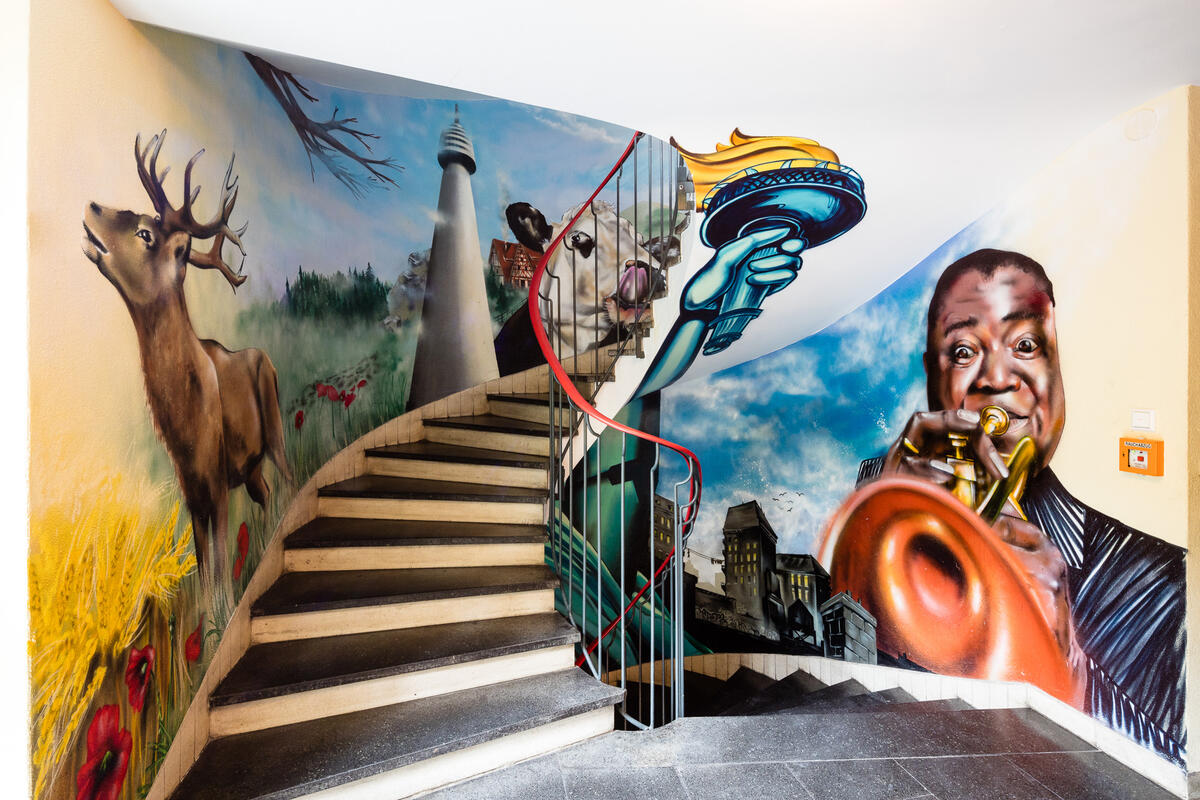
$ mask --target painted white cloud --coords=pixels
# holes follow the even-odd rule
[[[586,140],[597,141],[614,144],[622,144],[627,140],[616,132],[621,129],[564,112],[546,109],[539,110],[533,115],[536,120],[555,130]]]
[[[836,355],[829,362],[829,369],[836,374],[846,374],[859,371],[869,371],[889,374],[905,369],[912,353],[923,351],[923,346],[926,303],[900,301],[894,298],[877,298],[867,306],[854,311],[830,327],[828,332],[842,336]]]

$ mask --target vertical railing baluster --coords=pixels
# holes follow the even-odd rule
[[[627,436],[625,432],[621,432],[621,444],[620,485],[621,489],[620,504],[620,518],[622,522],[622,534],[619,541],[620,552],[619,565],[619,582],[621,603],[626,596],[625,583],[625,576],[626,570],[624,524],[625,518],[625,466],[627,450]],[[625,671],[626,667],[626,653],[627,635],[625,615],[621,613],[620,618],[619,632],[620,652],[621,689],[626,689]],[[622,704],[627,702],[623,697]]]

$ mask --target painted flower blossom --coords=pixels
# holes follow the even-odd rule
[[[131,733],[126,729],[119,729],[119,708],[115,704],[101,707],[96,713],[87,731],[87,758],[77,774],[77,800],[116,800],[126,775],[132,744]]]
[[[248,528],[246,523],[242,522],[238,529],[237,540],[238,556],[235,562],[233,570],[233,575],[234,579],[240,579],[245,563],[248,551]]]
[[[367,379],[363,379],[358,382],[357,387],[358,388],[364,388],[367,383]]]
[[[354,401],[357,395],[353,392],[345,394],[344,401],[344,406],[348,409]]]
[[[130,705],[135,711],[142,711],[150,685],[150,679],[155,660],[155,651],[151,644],[142,649],[132,648],[125,674],[125,681],[128,687],[128,697]]]
[[[294,421],[294,425],[296,430],[300,430],[304,423],[305,419],[305,415],[303,409],[296,411]]]
[[[204,614],[202,613],[198,624],[196,628],[187,638],[185,644],[185,657],[188,662],[194,662],[201,656],[203,647],[203,632]]]

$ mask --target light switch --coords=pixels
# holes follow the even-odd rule
[[[1148,409],[1133,409],[1131,413],[1131,429],[1135,430],[1153,432],[1156,428],[1156,411]]]

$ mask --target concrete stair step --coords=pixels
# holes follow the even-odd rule
[[[543,564],[524,566],[297,572],[284,573],[251,607],[251,642],[257,643],[442,624],[550,612],[553,608],[553,592],[559,580],[551,569]]]
[[[210,698],[210,731],[213,736],[231,735],[379,706],[567,668],[573,664],[573,645],[580,639],[577,631],[557,613],[535,615],[252,645],[216,688]]]
[[[494,416],[500,416],[545,424],[550,424],[552,411],[550,394],[489,394],[487,397],[489,413]],[[557,401],[556,416],[559,425],[570,425],[571,411],[564,398]]]
[[[873,712],[890,708],[897,705],[906,705],[892,703],[873,693],[869,692],[845,697],[833,698],[815,702],[800,702],[779,710],[769,710],[762,713],[769,714],[775,713],[784,714],[819,714],[839,712],[844,713],[857,713],[869,711]]]
[[[739,667],[724,683],[718,696],[714,698],[705,710],[705,716],[714,716],[722,714],[725,710],[735,707],[768,688],[773,684],[774,680],[746,667]],[[700,713],[699,708],[694,712],[685,706],[688,714]]]
[[[613,727],[612,707],[623,694],[572,668],[553,673],[211,740],[171,797],[181,800],[280,800],[299,797],[336,797],[342,800],[407,797],[605,733]]]
[[[798,670],[772,684],[764,689],[747,697],[735,705],[725,704],[725,714],[745,716],[760,714],[777,704],[794,702],[796,698],[826,688],[827,684],[805,672]]]
[[[756,763],[971,756],[992,753],[1001,754],[1093,751],[1093,747],[1030,709],[999,709],[900,713],[892,706],[882,706],[884,710],[857,714],[840,713],[746,717],[686,717],[649,732],[619,732],[557,753],[555,760],[564,770],[583,769],[603,764],[636,764],[642,767],[682,768],[691,765]],[[858,797],[851,785],[839,796]],[[969,792],[955,796],[976,797]]]
[[[899,687],[895,687],[885,690],[875,692],[876,695],[890,703],[894,703],[898,704],[919,702],[916,697]]]
[[[495,565],[539,564],[544,561],[545,526],[432,521],[389,520],[319,517],[295,531],[285,541],[284,559],[285,571],[431,568],[444,568]]]
[[[485,523],[427,521],[418,523],[410,519],[360,519],[337,517],[318,517],[294,531],[283,543],[283,567],[286,572],[317,570],[403,570],[423,567],[510,566],[525,564],[541,564],[545,557],[546,525],[509,525]]]
[[[479,484],[372,475],[363,475],[323,487],[318,490],[318,516],[387,519],[471,522],[491,522],[511,524],[540,524],[544,519],[544,503],[548,495],[547,490],[522,487],[501,487]]]
[[[429,441],[421,441],[366,450],[366,472],[377,475],[532,488],[547,488],[549,458],[508,451],[495,450]]]
[[[941,711],[958,711],[973,710],[972,706],[958,698],[944,700],[900,702],[866,702],[872,697],[868,695],[861,695],[853,698],[846,698],[847,705],[821,708],[813,708],[802,706],[778,712],[780,714],[842,713],[847,714],[870,713],[899,713],[908,714]],[[852,701],[864,701],[856,704]]]
[[[868,689],[856,680],[852,679],[801,694],[786,694],[778,691],[759,703],[747,702],[722,713],[726,715],[770,714],[797,711],[802,708],[811,708],[817,711],[832,710],[842,706],[858,706],[864,703],[881,704],[887,701],[872,696]],[[859,696],[867,696],[865,700],[846,700]]]
[[[489,414],[483,415],[424,420],[425,438],[430,441],[471,447],[549,457],[549,424]]]

